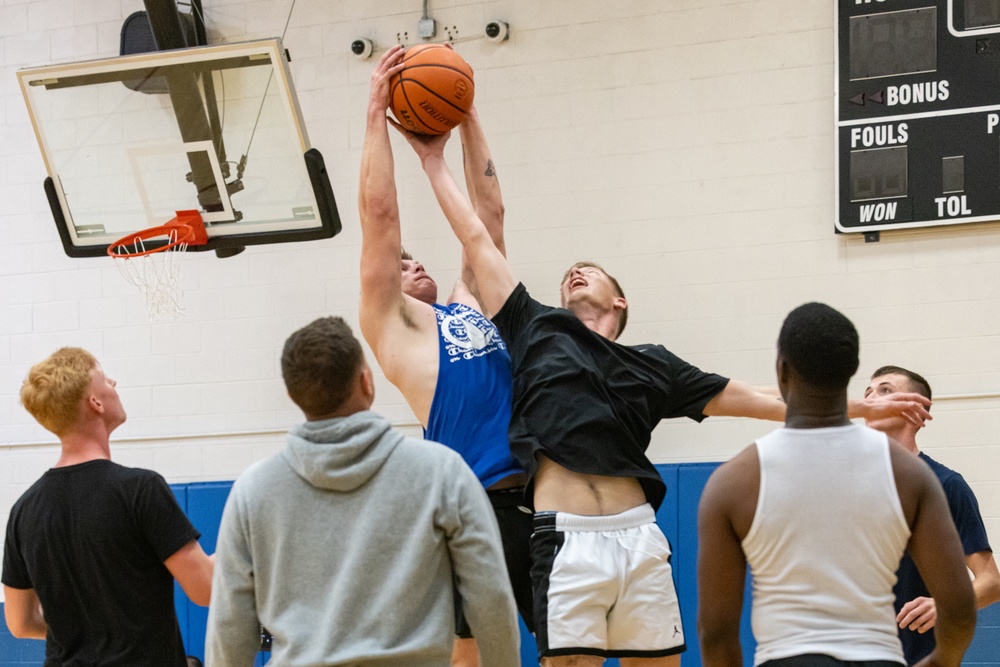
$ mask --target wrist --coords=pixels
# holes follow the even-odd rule
[[[444,162],[444,158],[443,153],[429,153],[421,156],[421,165],[425,172],[430,172],[430,171],[440,167]]]
[[[369,124],[380,123],[387,123],[387,117],[388,105],[380,103],[376,103],[372,102],[369,106],[367,117],[367,121]]]

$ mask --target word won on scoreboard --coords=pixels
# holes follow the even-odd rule
[[[836,222],[837,232],[861,232],[1000,220],[1000,0],[837,0],[835,76],[837,207]]]

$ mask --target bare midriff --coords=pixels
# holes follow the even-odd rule
[[[540,454],[539,465],[535,480],[534,501],[536,511],[557,511],[586,516],[604,516],[618,514],[643,504],[647,502],[643,489],[635,478],[613,477],[573,472]]]

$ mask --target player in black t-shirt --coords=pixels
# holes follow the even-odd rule
[[[182,511],[164,479],[155,472],[124,467],[110,461],[109,436],[127,418],[112,379],[108,378],[94,357],[81,348],[63,348],[32,368],[21,390],[21,403],[46,428],[58,436],[62,446],[60,459],[15,504],[10,513],[5,540],[2,581],[4,585],[6,622],[14,637],[46,639],[46,665],[93,664],[186,667],[187,662],[174,607],[174,577],[194,603],[208,606],[214,565],[197,542],[199,535]]]
[[[511,450],[530,474],[536,517],[532,545],[537,639],[547,665],[560,665],[572,655],[575,665],[600,664],[608,656],[643,660],[642,665],[677,664],[685,643],[669,564],[670,548],[654,521],[666,489],[645,453],[653,427],[663,418],[685,416],[699,421],[710,415],[746,416],[781,421],[786,411],[776,394],[696,369],[658,345],[623,346],[615,342],[624,325],[628,305],[617,282],[597,265],[576,264],[565,276],[560,290],[564,308],[550,308],[530,298],[450,174],[442,152],[448,136],[426,137],[405,132],[397,125],[419,156],[441,206],[468,257],[480,288],[481,302],[508,345],[512,360],[514,387],[510,432]],[[928,418],[923,397],[908,395],[875,402],[854,402],[854,415],[906,412],[913,420]]]

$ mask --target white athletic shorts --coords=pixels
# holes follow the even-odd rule
[[[559,512],[536,512],[531,543],[536,632],[540,656],[589,655],[608,657],[659,657],[680,653],[686,649],[679,606],[672,575],[669,543],[655,522],[655,512],[646,504],[620,514],[608,516],[583,516]]]

